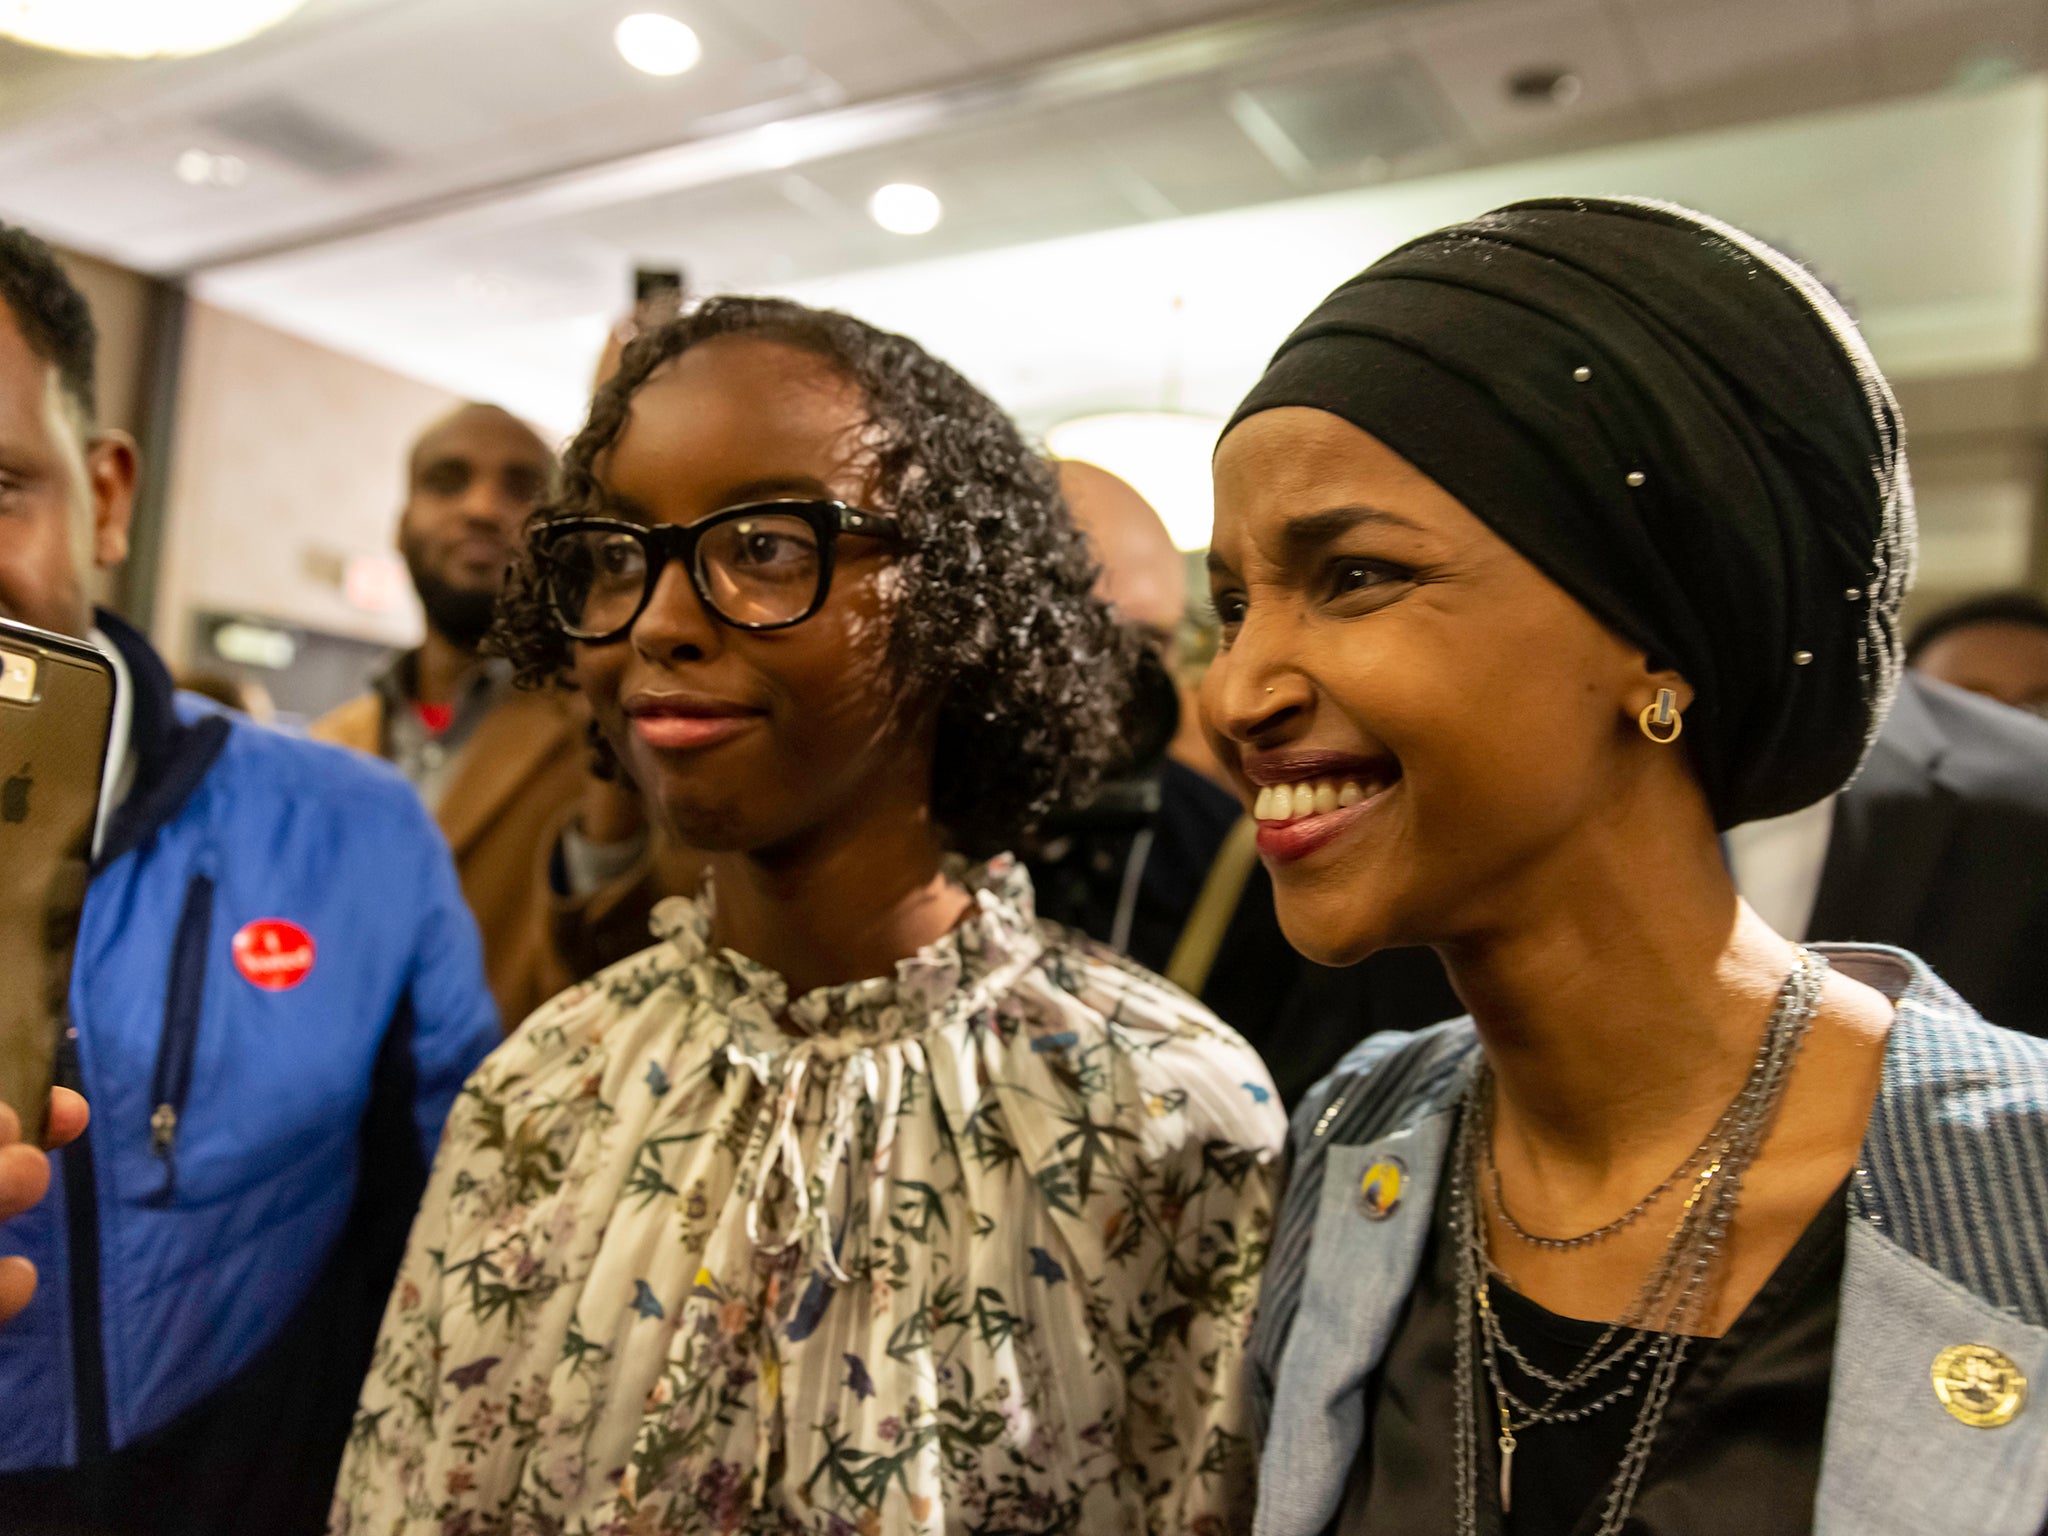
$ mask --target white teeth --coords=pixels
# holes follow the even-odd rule
[[[1325,814],[1361,803],[1367,796],[1357,781],[1336,782],[1320,780],[1290,785],[1278,785],[1261,788],[1255,798],[1252,815],[1258,821],[1283,822],[1308,816]]]

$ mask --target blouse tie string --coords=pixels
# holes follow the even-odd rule
[[[862,1102],[879,1102],[878,1147],[871,1169],[869,1222],[877,1221],[885,1207],[888,1164],[904,1090],[905,1064],[901,1047],[884,1051],[885,1069],[873,1049],[823,1035],[794,1047],[783,1059],[774,1113],[751,1149],[755,1159],[745,1214],[746,1237],[760,1254],[776,1255],[800,1243],[808,1249],[806,1268],[823,1271],[834,1284],[851,1280],[839,1261],[830,1208],[850,1146]],[[1043,943],[1031,943],[942,1008],[941,1026],[984,1010],[1009,991],[1043,954]],[[807,1167],[797,1120],[813,1062],[825,1067],[844,1065],[830,1096],[814,1167]],[[794,1209],[788,1222],[778,1230],[764,1231],[771,1189],[778,1172],[788,1185]],[[754,1055],[738,1057],[770,1090],[775,1088],[775,1068]],[[813,1172],[822,1180],[814,1201],[811,1183]]]

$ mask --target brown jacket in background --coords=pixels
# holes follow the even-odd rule
[[[481,932],[486,973],[508,1033],[555,993],[651,943],[647,918],[657,899],[694,888],[699,861],[656,837],[653,849],[617,880],[589,895],[565,898],[555,894],[549,867],[561,830],[578,811],[588,750],[574,699],[565,693],[513,692],[489,709],[459,749],[436,815],[450,845],[463,889]],[[310,735],[375,756],[383,754],[386,703],[371,692],[342,705],[313,724]]]

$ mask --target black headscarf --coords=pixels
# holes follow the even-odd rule
[[[1446,490],[1610,627],[1686,678],[1696,692],[1683,735],[1720,827],[1791,812],[1836,791],[1855,773],[1889,706],[1900,666],[1897,615],[1915,557],[1912,500],[1897,405],[1848,314],[1799,264],[1736,229],[1670,205],[1624,199],[1524,201],[1426,236],[1393,252],[1332,293],[1285,342],[1231,421],[1283,405],[1325,409],[1373,434]]]

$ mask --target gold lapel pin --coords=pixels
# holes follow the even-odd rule
[[[1974,1428],[1989,1429],[2007,1425],[2024,1408],[2027,1392],[2027,1378],[2014,1361],[1998,1349],[1982,1344],[1959,1344],[1943,1350],[1934,1361],[1931,1374],[1935,1395],[1949,1414],[1961,1422]]]
[[[1365,1215],[1374,1220],[1383,1220],[1392,1215],[1400,1202],[1405,1182],[1405,1167],[1399,1159],[1388,1158],[1374,1163],[1366,1170],[1360,1185],[1361,1204]]]

